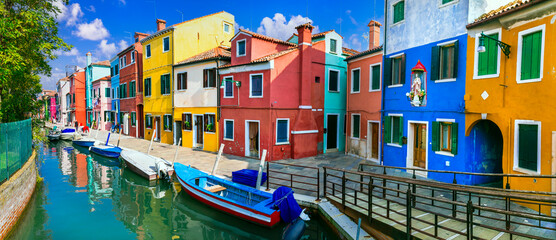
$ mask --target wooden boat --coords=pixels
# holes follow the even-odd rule
[[[58,132],[50,132],[47,136],[47,138],[51,141],[56,141],[60,139],[60,133]]]
[[[72,140],[73,144],[84,147],[89,147],[94,146],[94,145],[96,141],[94,139],[88,138],[78,138],[80,139]]]
[[[274,204],[272,201],[272,194],[265,192],[239,184],[210,175],[201,171],[179,163],[175,163],[174,167],[177,178],[185,191],[196,199],[214,208],[245,220],[264,226],[271,227],[280,222],[280,211],[273,208]]]
[[[76,134],[75,129],[71,128],[66,128],[61,131],[60,138],[62,140],[70,140],[74,139],[74,138]]]
[[[92,146],[89,148],[90,152],[106,157],[114,158],[118,158],[119,157],[122,150],[120,147],[109,145],[101,145],[99,146]]]
[[[166,160],[157,157],[133,150],[126,149],[121,151],[121,158],[126,162],[126,166],[131,170],[141,176],[149,180],[155,180],[163,176],[167,176],[169,177],[173,175],[174,171],[172,164]]]

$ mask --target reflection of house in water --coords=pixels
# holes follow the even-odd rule
[[[65,146],[61,144],[60,145],[58,150],[57,148],[57,153],[60,163],[60,168],[62,172],[63,175],[71,175],[72,173],[72,165],[70,157],[71,157],[71,153],[65,150],[64,149]]]
[[[76,187],[82,188],[83,187],[87,186],[88,182],[87,167],[87,156],[84,154],[75,154],[76,162],[75,166],[76,166],[75,176],[76,180]]]
[[[119,191],[119,187],[118,183],[120,178],[121,173],[121,169],[117,166],[107,166],[100,163],[105,161],[107,161],[95,155],[95,160],[90,156],[86,157],[87,165],[87,171],[88,181],[87,190],[89,194],[90,203],[97,201],[104,198],[112,198],[113,193]],[[99,161],[95,161],[97,157],[99,158]]]

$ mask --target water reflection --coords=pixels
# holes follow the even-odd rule
[[[149,182],[129,170],[121,168],[119,162],[92,154],[85,148],[71,146],[70,142],[62,142],[46,145],[39,151],[38,162],[39,171],[44,178],[44,183],[37,190],[21,222],[10,238],[17,239],[188,239],[280,239],[284,225],[269,229],[251,224],[210,208],[197,201],[182,191],[179,184]],[[335,235],[320,221],[314,217],[309,226],[303,239],[336,239]]]

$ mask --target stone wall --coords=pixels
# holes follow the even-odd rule
[[[17,222],[20,216],[26,207],[33,194],[37,180],[37,171],[35,161],[36,152],[33,152],[33,154],[23,167],[19,170],[5,182],[0,185],[0,239],[4,239]]]

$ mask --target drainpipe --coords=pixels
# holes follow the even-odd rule
[[[176,45],[172,44],[172,58],[171,75],[172,79],[174,79],[172,82],[174,83],[175,82],[174,75],[174,62],[175,46]],[[175,123],[174,114],[175,110],[174,97],[174,85],[173,83],[171,88],[172,110],[172,119]],[[175,126],[174,125],[173,132],[175,145],[177,146],[177,143],[178,139],[176,139],[177,137]],[[175,42],[174,35],[174,30],[172,30],[172,43]],[[162,117],[162,121],[164,121],[164,114]],[[161,139],[161,135],[159,138]],[[163,122],[162,125],[164,124]],[[172,124],[174,123],[169,123]]]
[[[221,86],[218,86],[217,89],[217,120],[215,120],[219,122],[221,117],[221,103],[220,96]],[[220,57],[219,57],[215,60],[216,66],[216,79],[218,85],[220,85],[220,81],[219,66]]]
[[[382,81],[382,90],[381,98],[382,96],[381,103],[381,125],[382,131],[381,138],[381,145],[380,156],[381,160],[380,161],[381,165],[384,165],[384,144],[385,146],[384,139],[385,130],[384,128],[385,124],[384,120],[385,116],[385,88],[386,86],[385,81]],[[384,20],[384,31],[383,52],[383,59],[382,64],[384,64],[384,61],[387,51],[386,52],[387,46],[387,34],[388,12],[388,0],[385,0]],[[384,66],[383,69],[385,69]]]

